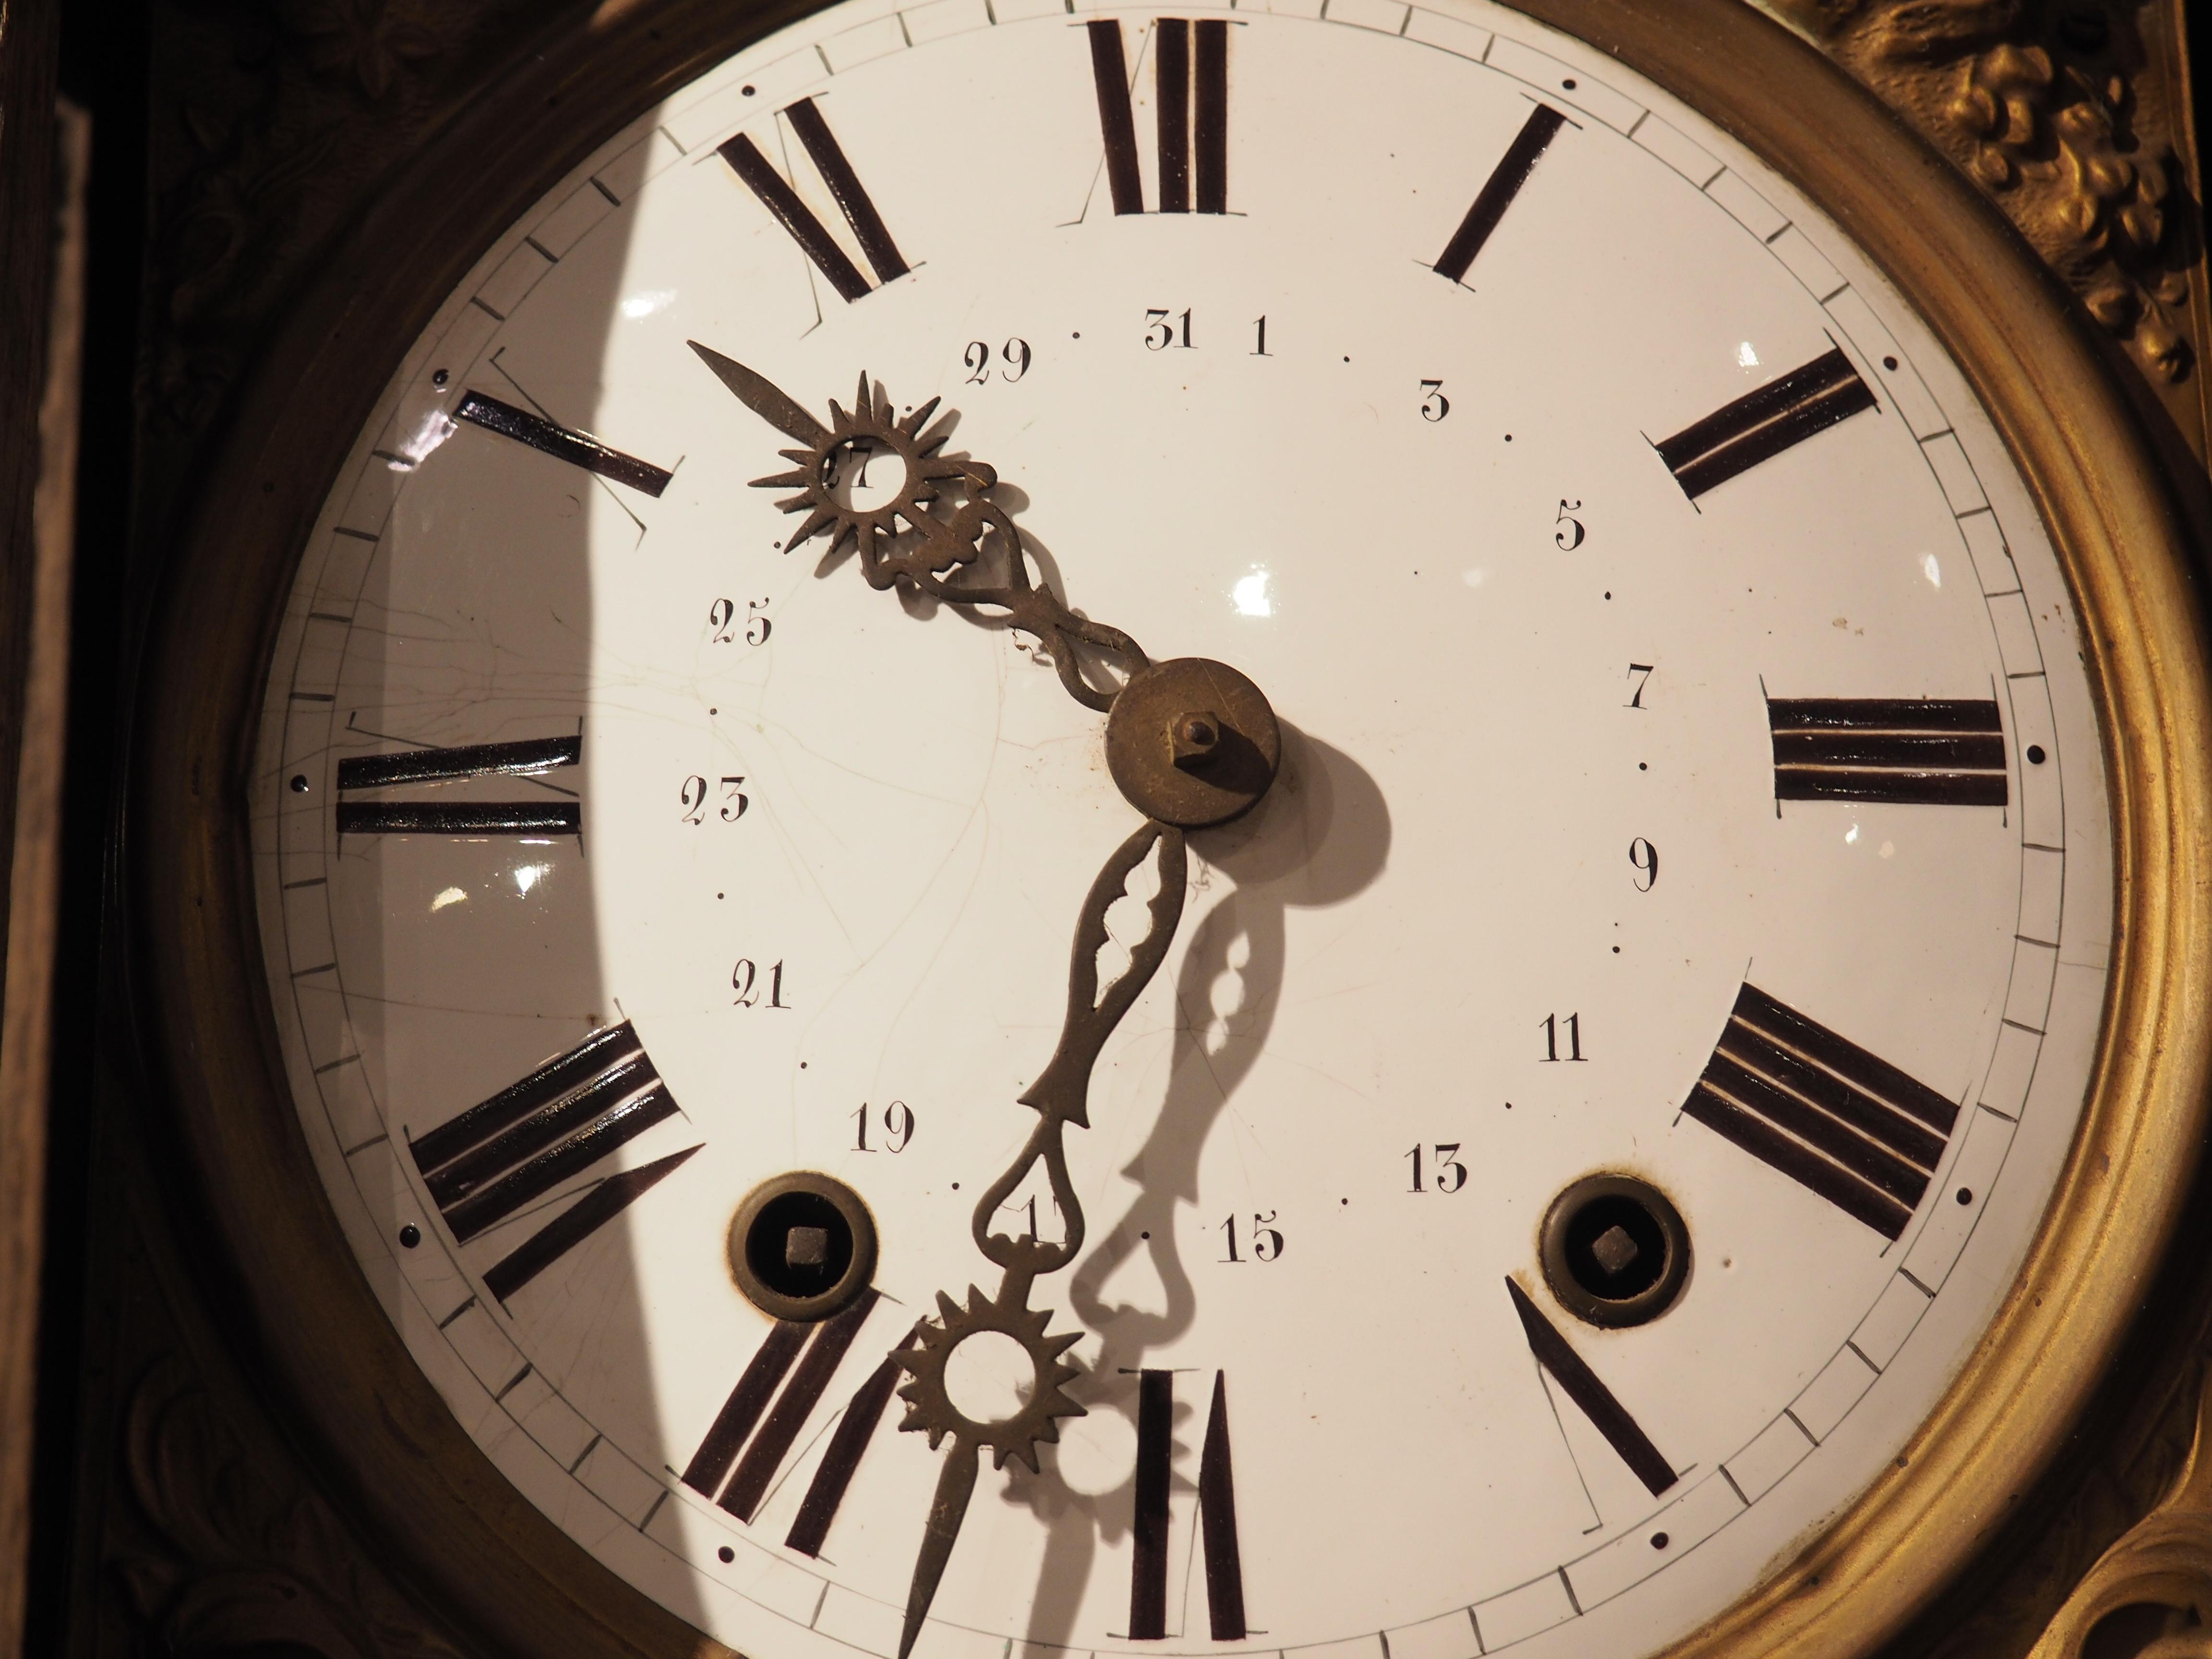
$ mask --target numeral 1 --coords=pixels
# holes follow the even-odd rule
[[[2001,710],[1995,700],[1768,699],[1778,800],[1833,799],[1913,804],[2006,805],[2008,797]]]
[[[1158,118],[1158,210],[1164,213],[1191,212],[1194,152],[1198,213],[1226,213],[1226,20],[1161,18],[1155,21],[1155,70]],[[1092,19],[1087,25],[1110,197],[1115,215],[1141,214],[1145,210],[1127,66],[1120,21]]]
[[[1632,1417],[1514,1280],[1508,1277],[1504,1283],[1534,1357],[1656,1498],[1675,1485],[1679,1477]]]
[[[678,1110],[628,1021],[595,1033],[577,1047],[549,1060],[519,1081],[409,1145],[411,1156],[456,1243],[466,1243]],[[696,1146],[640,1168],[612,1176],[497,1262],[484,1276],[487,1285],[502,1302],[699,1151]]]
[[[1139,1373],[1129,1638],[1142,1640],[1165,1639],[1171,1473],[1174,1372],[1147,1369]],[[1199,1515],[1212,1638],[1218,1641],[1242,1641],[1248,1636],[1224,1372],[1217,1371],[1201,1454],[1198,1491]]]
[[[1842,349],[1838,347],[1734,401],[1655,446],[1687,496],[1693,500],[1744,471],[1857,413],[1878,408],[1876,400]]]
[[[1899,1237],[1925,1194],[1957,1117],[1955,1104],[1899,1069],[1746,982],[1713,1054],[1682,1110],[1692,1118],[1892,1240]]]
[[[1581,1062],[1585,1060],[1580,1044],[1578,1012],[1570,1013],[1562,1022],[1557,1015],[1548,1015],[1540,1024],[1546,1034],[1547,1052],[1543,1062]],[[1568,1040],[1568,1052],[1563,1055],[1559,1051],[1559,1039],[1563,1025]]]
[[[444,782],[490,775],[529,775],[581,764],[581,736],[346,757],[337,763],[337,787],[339,793],[417,783]],[[335,825],[339,835],[422,833],[484,836],[580,834],[580,805],[572,799],[567,801],[534,800],[501,802],[337,802]]]
[[[606,478],[627,484],[658,499],[673,476],[672,472],[611,448],[588,434],[562,427],[537,415],[471,389],[453,412],[455,420],[467,422]]]
[[[739,133],[719,147],[718,153],[781,224],[845,301],[856,301],[872,291],[870,284],[817,218],[748,135]],[[780,112],[799,138],[881,283],[887,283],[908,273],[910,268],[811,97],[791,104]]]

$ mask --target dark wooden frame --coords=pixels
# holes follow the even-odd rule
[[[453,1625],[489,1651],[591,1659],[724,1652],[596,1564],[516,1492],[454,1421],[383,1316],[331,1212],[289,1099],[266,994],[251,872],[246,795],[265,674],[287,586],[327,489],[400,356],[491,239],[607,135],[712,62],[811,7],[804,0],[640,0],[562,23],[443,132],[369,215],[263,354],[169,571],[137,716],[125,834],[127,899],[157,1078],[176,1114],[205,1214],[224,1244],[269,1386],[331,1492]],[[2069,1297],[2070,1327],[2018,1306],[1973,1367],[1986,1382],[2057,1376],[2027,1401],[2009,1452],[1955,1393],[1937,1417],[1950,1432],[1906,1478],[1887,1479],[1786,1574],[1683,1646],[1686,1652],[1863,1651],[1897,1628],[1990,1535],[1945,1503],[2019,1486],[2052,1455],[2124,1328],[2124,1285],[2159,1259],[2192,1169],[2208,1073],[2206,1021],[2176,1012],[2212,954],[2207,900],[2179,878],[2190,861],[2212,860],[2205,641],[2182,580],[2179,534],[2143,436],[2069,317],[2066,299],[1972,188],[1820,56],[1738,0],[1524,0],[1524,9],[1597,45],[1707,112],[1829,209],[1920,308],[1972,378],[2026,471],[2091,621],[2111,775],[2128,802],[2117,823],[2127,969],[2116,984],[2097,1099],[2028,1273]],[[2118,1158],[2121,1174],[2096,1187],[2097,1161]],[[2114,1242],[2115,1192],[2133,1207]],[[2033,1364],[2072,1343],[2056,1374]]]

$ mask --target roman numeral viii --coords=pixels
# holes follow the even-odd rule
[[[572,798],[567,800],[533,799],[498,802],[399,801],[337,801],[335,826],[339,835],[422,833],[481,836],[536,836],[581,833],[580,805]],[[493,775],[529,775],[581,764],[581,737],[576,736],[347,757],[338,762],[336,787],[341,793],[412,784],[441,783]]]
[[[797,1437],[879,1297],[872,1288],[843,1310],[819,1323],[778,1321],[749,1363],[681,1476],[684,1483],[747,1524],[752,1521]],[[868,1376],[848,1401],[785,1540],[787,1547],[816,1557],[902,1373],[894,1351]]]
[[[1955,1104],[1887,1062],[1746,982],[1713,1055],[1683,1109],[1685,1113],[1892,1240],[1899,1237],[1926,1192],[1958,1114]]]
[[[1129,1638],[1150,1641],[1166,1638],[1174,1372],[1146,1369],[1139,1373]],[[1217,1370],[1200,1458],[1199,1485],[1199,1515],[1212,1639],[1240,1642],[1248,1637],[1224,1373]]]
[[[1778,800],[1834,799],[1913,804],[2005,805],[2008,800],[2006,757],[1999,705],[1994,700],[1768,699]]]
[[[1194,173],[1196,212],[1226,213],[1227,20],[1159,18],[1154,23],[1158,212],[1191,212]],[[1116,215],[1141,214],[1145,210],[1138,149],[1121,23],[1113,20],[1092,20],[1086,24],[1113,210]]]
[[[1839,347],[1733,401],[1655,447],[1684,491],[1692,500],[1764,461],[1859,412],[1878,408],[1877,402]]]
[[[597,1032],[575,1048],[547,1061],[519,1081],[409,1145],[412,1157],[457,1243],[467,1243],[678,1110],[628,1022]],[[639,1168],[612,1175],[501,1259],[484,1275],[486,1285],[502,1302],[623,1210],[700,1149],[696,1145]]]
[[[871,285],[819,220],[748,135],[739,133],[719,146],[718,153],[770,212],[846,301],[858,301],[872,291]],[[882,218],[812,99],[807,97],[779,112],[799,139],[881,284],[908,274],[910,267],[899,251]]]

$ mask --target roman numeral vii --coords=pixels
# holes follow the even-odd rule
[[[628,1022],[596,1032],[576,1048],[548,1060],[519,1081],[409,1145],[412,1157],[457,1243],[467,1243],[678,1110]],[[497,1261],[484,1275],[486,1285],[502,1302],[620,1212],[699,1150],[696,1145],[639,1168],[612,1175]]]

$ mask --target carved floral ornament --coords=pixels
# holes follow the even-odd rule
[[[1771,3],[1912,123],[1991,194],[2048,264],[2074,288],[2095,320],[2128,343],[2148,374],[2169,384],[2187,376],[2195,356],[2188,336],[2186,270],[2194,254],[2169,112],[2145,106],[2138,93],[2145,57],[2134,0],[2114,5],[2039,0],[1771,0]]]

